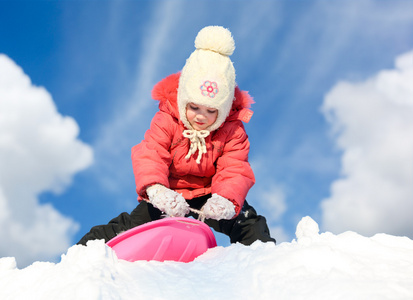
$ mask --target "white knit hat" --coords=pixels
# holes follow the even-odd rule
[[[228,116],[232,106],[234,98],[235,82],[235,70],[229,57],[233,52],[235,48],[235,44],[230,31],[220,26],[209,26],[200,30],[195,40],[195,46],[196,50],[191,54],[182,70],[179,82],[177,100],[180,118],[187,129],[193,130],[193,129],[186,117],[186,107],[188,103],[192,102],[196,104],[218,109],[217,121],[205,130],[211,132],[219,128]]]

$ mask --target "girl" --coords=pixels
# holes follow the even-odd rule
[[[234,66],[229,58],[235,48],[234,41],[229,30],[219,26],[211,26],[201,29],[195,40],[196,49],[187,60],[181,73],[171,75],[156,84],[151,96],[159,101],[159,110],[155,115],[143,141],[132,148],[132,159],[139,204],[130,214],[122,213],[107,224],[93,227],[78,243],[85,245],[89,239],[102,239],[106,242],[121,232],[151,221],[161,218],[163,214],[172,217],[196,216],[189,208],[200,210],[206,218],[205,223],[216,230],[229,236],[231,243],[239,242],[248,246],[257,240],[276,242],[271,236],[264,217],[257,215],[256,211],[245,200],[247,193],[255,182],[254,174],[248,162],[249,142],[242,121],[248,122],[253,113],[248,109],[253,101],[251,97],[236,86]]]

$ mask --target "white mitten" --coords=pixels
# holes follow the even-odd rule
[[[232,218],[235,214],[235,207],[232,202],[225,198],[217,194],[213,194],[211,198],[209,198],[203,207],[202,210],[206,218],[218,220],[223,219],[228,220]]]
[[[165,212],[168,216],[173,217],[183,217],[189,213],[189,206],[185,199],[184,199],[182,195],[164,186],[159,184],[154,185],[149,187],[146,191],[149,198],[151,204],[163,212]]]

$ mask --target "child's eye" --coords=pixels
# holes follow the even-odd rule
[[[216,113],[217,110],[208,110],[208,113],[212,114]]]
[[[197,110],[199,108],[191,105],[190,104],[190,108],[193,110]]]

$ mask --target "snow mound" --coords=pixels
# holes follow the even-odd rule
[[[191,263],[140,261],[132,263],[118,259],[112,250],[101,241],[90,241],[87,247],[77,245],[70,248],[62,258],[60,263],[37,262],[23,269],[18,269],[14,258],[0,258],[0,299],[184,299],[325,299],[413,299],[413,241],[405,237],[399,237],[381,234],[368,238],[353,232],[348,232],[338,235],[327,233],[319,234],[318,224],[308,217],[304,217],[297,227],[297,240],[279,245],[257,242],[250,246],[235,244],[228,247],[218,247],[211,249]]]

